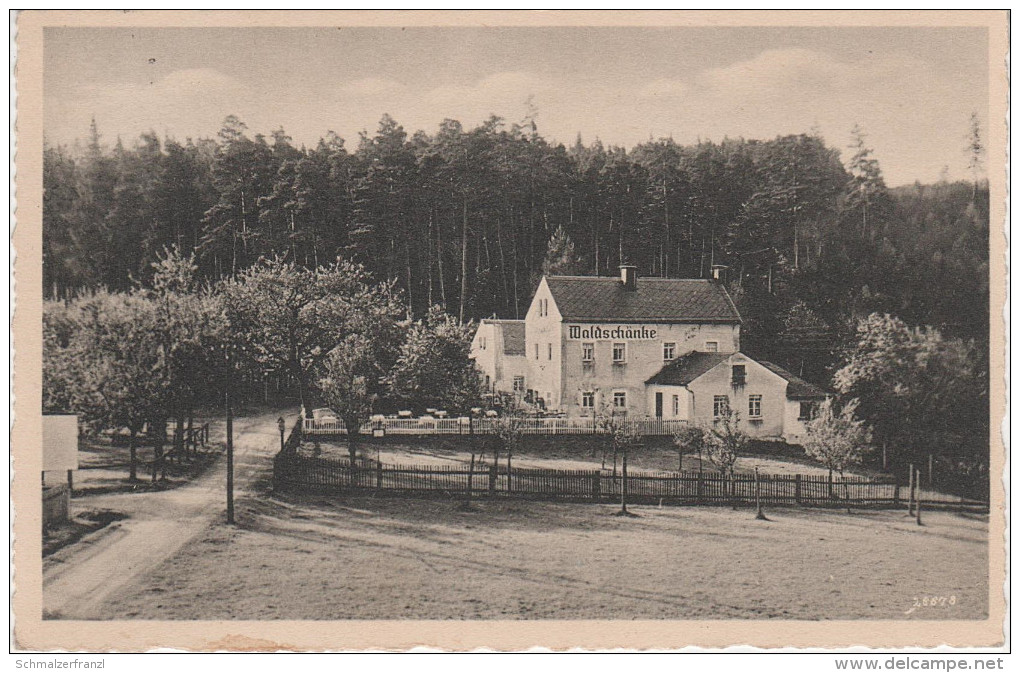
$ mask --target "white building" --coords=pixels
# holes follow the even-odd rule
[[[525,333],[526,329],[524,320],[507,320],[485,319],[481,321],[471,346],[471,356],[476,362],[484,377],[484,388],[487,393],[502,392],[515,392],[525,395],[528,370],[528,363],[525,357]]]
[[[561,412],[568,417],[590,416],[602,407],[634,417],[655,417],[705,423],[729,408],[737,412],[746,432],[760,437],[782,437],[794,442],[801,439],[813,405],[827,396],[825,392],[771,363],[754,361],[740,351],[740,315],[722,283],[699,279],[638,278],[635,267],[623,266],[620,277],[551,276],[542,278],[524,321],[482,321],[471,351],[491,390],[522,392],[549,411]]]

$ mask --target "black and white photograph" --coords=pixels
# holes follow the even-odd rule
[[[36,523],[19,530],[18,564],[37,568],[39,587],[31,609],[36,647],[236,649],[175,626],[205,621],[242,635],[244,625],[366,623],[554,624],[724,622],[755,636],[707,638],[715,644],[910,645],[878,634],[929,632],[948,644],[994,646],[1003,642],[1003,256],[1004,94],[1005,12],[977,13],[971,22],[924,13],[804,23],[795,11],[762,26],[693,12],[662,23],[637,11],[533,24],[509,12],[491,23],[456,11],[432,21],[349,21],[344,13],[244,20],[199,11],[161,14],[22,15],[35,29],[40,105],[17,113],[40,129],[37,168],[18,177],[39,188],[19,198],[18,306],[35,303],[19,371],[16,427],[27,416],[37,437],[17,475]],[[836,621],[874,636],[758,636],[774,625],[805,635]],[[142,626],[168,622],[165,640]]]

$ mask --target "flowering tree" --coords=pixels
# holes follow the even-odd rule
[[[465,411],[476,405],[481,395],[480,375],[469,354],[474,328],[445,313],[442,308],[435,305],[424,319],[411,326],[388,379],[389,386],[394,397],[412,406],[422,408],[432,407],[449,410]]]
[[[400,321],[402,308],[391,284],[375,284],[360,265],[339,259],[331,264],[307,270],[279,257],[269,260],[263,259],[222,286],[226,315],[231,330],[259,364],[289,371],[299,383],[302,407],[312,409],[313,383],[321,365],[334,349],[352,334],[370,334],[378,341],[386,340],[396,330],[388,329]]]
[[[807,435],[804,447],[806,453],[826,466],[829,471],[829,494],[832,498],[832,472],[836,471],[842,476],[847,467],[860,463],[871,441],[872,435],[871,429],[864,421],[857,419],[856,413],[859,403],[856,399],[849,400],[837,413],[831,399],[820,405],[817,416],[806,423]]]
[[[875,313],[858,322],[855,342],[846,354],[843,366],[833,376],[834,387],[844,398],[860,400],[854,412],[872,427],[877,440],[894,448],[894,460],[901,464],[922,459],[926,453],[953,455],[961,452],[987,459],[988,417],[987,356],[974,342],[946,338],[934,328],[912,328],[898,318]]]
[[[596,416],[596,428],[608,434],[613,451],[613,478],[615,484],[617,455],[622,455],[623,461],[623,479],[621,497],[621,509],[617,515],[635,517],[638,516],[628,511],[627,506],[628,484],[627,466],[628,454],[630,450],[639,446],[643,439],[635,423],[627,419],[625,413],[619,413],[607,404],[603,404]]]
[[[152,338],[158,327],[158,316],[154,304],[139,293],[119,293],[98,292],[72,301],[67,307],[48,302],[44,311],[48,316],[44,321],[44,412],[78,414],[83,428],[87,432],[125,428],[129,430],[130,480],[137,479],[136,437],[147,423],[153,432],[157,448],[157,459],[153,464],[153,481],[160,466],[159,456],[172,394],[169,362],[159,340]]]
[[[728,409],[711,423],[704,434],[705,442],[704,446],[705,452],[711,462],[732,479],[734,475],[735,465],[740,455],[746,452],[750,438],[740,427],[740,418],[738,412]]]
[[[322,367],[323,373],[318,382],[318,387],[326,403],[343,421],[347,431],[349,456],[352,463],[356,460],[358,441],[361,427],[370,417],[376,397],[368,383],[375,369],[375,355],[371,339],[363,335],[352,335],[330,352]]]
[[[631,448],[641,443],[642,437],[633,422],[629,421],[624,413],[619,413],[607,402],[603,402],[595,415],[595,425],[598,430],[608,435],[613,454],[613,476],[616,476],[617,458],[621,453],[625,453]]]
[[[525,420],[532,408],[516,394],[502,394],[499,415],[492,420],[493,430],[499,440],[494,451],[494,464],[498,464],[499,456],[499,446],[507,451],[507,468],[509,472],[513,455],[523,442]]]
[[[696,425],[685,424],[673,434],[673,441],[678,453],[678,470],[683,471],[683,458],[684,454],[697,454],[700,456],[705,447],[705,438],[706,432],[703,428]]]

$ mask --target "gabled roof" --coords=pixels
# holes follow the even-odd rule
[[[781,367],[770,362],[764,361],[758,361],[761,365],[788,381],[787,392],[787,398],[791,400],[811,400],[824,399],[829,395],[826,391],[819,387],[800,378]]]
[[[595,322],[681,322],[740,323],[740,315],[725,289],[721,284],[709,280],[687,279],[638,278],[636,290],[626,290],[618,277],[548,276],[546,280],[557,307],[564,320]]]
[[[502,334],[503,350],[503,355],[514,356],[522,356],[526,354],[525,339],[525,322],[520,320],[483,319],[482,322],[494,325],[494,328]]]
[[[679,357],[667,364],[654,375],[646,381],[646,384],[673,385],[686,385],[706,373],[713,368],[731,357],[733,353],[714,353],[693,351]]]
[[[694,351],[679,357],[667,364],[654,375],[645,384],[672,385],[685,386],[705,374],[716,366],[730,358],[734,353],[711,353]],[[771,362],[750,360],[761,365],[787,381],[787,400],[815,400],[824,399],[829,395],[825,390],[798,377]]]

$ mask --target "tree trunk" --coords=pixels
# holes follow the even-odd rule
[[[188,436],[191,442],[191,454],[193,455],[197,454],[197,443],[195,439],[194,428],[194,411],[193,407],[189,406],[187,414],[188,418]],[[186,447],[186,453],[187,451],[187,445]]]
[[[159,477],[165,481],[167,477],[164,456],[164,448],[166,441],[166,418],[161,418],[158,422],[153,424],[156,428],[154,438],[154,457],[152,465],[152,470],[151,479],[154,484]]]
[[[461,267],[460,301],[459,314],[459,319],[462,324],[464,320],[466,298],[467,294],[467,276],[468,254],[467,246],[468,242],[467,231],[468,227],[467,210],[467,198],[464,197],[462,207],[462,244]]]
[[[445,291],[445,284],[443,266],[443,251],[441,229],[442,231],[442,223],[441,221],[436,224],[437,248],[436,255],[437,259],[439,287],[442,305],[445,309],[447,306],[447,297]]]
[[[174,437],[174,444],[173,453],[179,462],[183,462],[185,449],[184,444],[184,425],[185,417],[183,407],[179,405],[176,411]]]
[[[361,438],[361,423],[354,421],[344,421],[347,426],[347,453],[351,460],[351,465],[353,468],[355,462],[358,458],[358,439]]]
[[[129,428],[129,445],[130,465],[129,480],[133,482],[138,480],[137,473],[137,450],[136,443],[137,431],[133,428]]]

